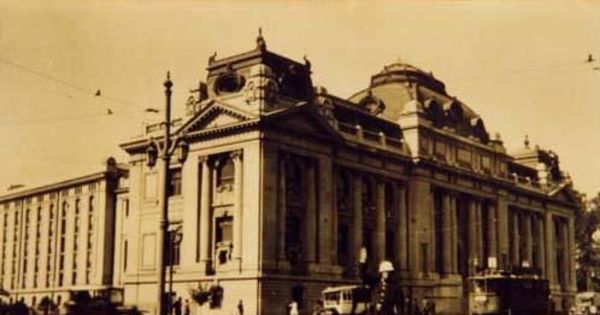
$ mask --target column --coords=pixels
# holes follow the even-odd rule
[[[453,254],[452,248],[454,243],[452,242],[453,236],[452,217],[452,213],[451,200],[449,195],[446,191],[442,191],[442,211],[443,229],[442,227],[443,235],[443,271],[446,275],[452,272],[452,252]]]
[[[199,258],[203,268],[208,269],[211,263],[210,228],[211,214],[210,216],[211,208],[211,199],[210,195],[211,191],[211,171],[209,166],[208,156],[200,157],[199,161],[201,169],[201,180],[200,184],[201,188],[200,193],[200,236],[199,240],[200,246],[199,245],[200,253]]]
[[[195,159],[190,159],[183,164],[182,173],[182,183],[184,205],[183,212],[182,241],[181,248],[186,249],[181,252],[182,265],[190,266],[198,262],[199,256],[199,244],[198,240],[199,222],[199,192],[200,172],[199,167],[201,163]],[[205,159],[203,156],[201,159]]]
[[[318,161],[316,172],[315,190],[316,202],[316,235],[318,235],[318,239],[316,255],[316,261],[320,264],[328,265],[333,264],[337,264],[337,224],[336,211],[337,203],[335,202],[334,183],[335,179],[332,162],[330,158],[326,158],[320,157]]]
[[[546,277],[550,282],[551,285],[556,284],[555,265],[556,261],[554,247],[555,246],[554,231],[553,216],[547,209],[544,215],[545,246],[545,251],[546,257],[545,256],[546,267]]]
[[[397,205],[398,209],[397,224],[398,241],[396,245],[397,249],[399,265],[398,267],[400,270],[404,270],[408,269],[408,251],[407,247],[408,237],[407,225],[408,223],[406,203],[406,189],[403,187],[399,187],[397,190],[397,200],[398,204]]]
[[[470,199],[468,202],[468,228],[469,258],[469,274],[474,275],[476,259],[478,260],[477,253],[478,255],[477,242],[477,208],[475,200]]]
[[[497,218],[498,222],[497,227],[498,231],[497,232],[498,238],[499,266],[503,268],[509,263],[508,259],[509,255],[509,236],[508,216],[509,214],[506,200],[501,197],[497,200],[496,209]]]
[[[387,258],[385,256],[386,243],[386,228],[386,211],[385,206],[386,202],[385,189],[385,183],[381,180],[377,179],[376,182],[376,224],[375,234],[376,240],[376,247],[375,260],[377,264]]]
[[[409,267],[412,277],[419,278],[421,273],[428,273],[431,269],[430,251],[428,248],[431,243],[429,233],[432,227],[431,208],[431,185],[426,176],[415,175],[410,179],[408,192],[409,204],[409,251]],[[417,168],[416,172],[421,172]]]
[[[475,202],[476,216],[476,229],[477,233],[476,237],[477,245],[477,254],[478,266],[485,266],[486,264],[484,254],[484,247],[483,241],[484,243],[483,233],[485,233],[483,230],[484,225],[483,224],[483,213],[484,209],[482,208],[482,204],[480,200],[476,198]]]
[[[541,272],[542,276],[546,274],[545,250],[546,242],[545,244],[544,222],[543,218],[541,216],[537,215],[536,217],[535,215],[536,220],[538,236],[539,260],[539,266],[538,266],[541,270]]]
[[[280,151],[279,162],[279,174],[278,179],[279,183],[278,192],[278,233],[279,237],[278,248],[278,256],[279,260],[286,260],[286,256],[285,249],[286,245],[285,241],[286,227],[286,206],[287,208],[286,199],[286,163],[287,157]]]
[[[452,229],[452,233],[451,248],[452,246],[451,255],[452,260],[451,265],[451,273],[458,274],[458,231],[459,227],[458,220],[457,199],[456,194],[451,192],[448,196],[449,200],[450,212],[450,218]]]
[[[563,217],[560,221],[561,233],[560,232],[561,241],[563,245],[563,266],[562,271],[567,274],[564,276],[565,282],[565,286],[564,290],[566,291],[570,284],[571,277],[570,274],[570,269],[571,271],[570,264],[571,259],[570,255],[570,250],[568,234],[569,233],[568,228],[568,221]]]
[[[521,260],[526,260],[532,267],[532,248],[533,244],[532,235],[531,221],[531,217],[530,213],[523,213],[524,226],[525,246],[525,257]]]
[[[242,230],[243,226],[242,223],[243,184],[242,175],[243,167],[242,158],[243,150],[236,150],[231,153],[230,157],[232,158],[234,166],[234,194],[233,217],[233,243],[232,254],[233,258],[238,264],[241,262],[242,246]]]
[[[572,290],[576,290],[576,279],[575,268],[576,264],[575,257],[576,259],[575,237],[575,233],[574,229],[575,229],[574,217],[568,217],[568,242],[569,254],[568,256],[570,268],[569,267],[568,272],[570,287]]]
[[[316,182],[315,169],[314,161],[309,160],[306,164],[306,179],[305,183],[306,195],[306,210],[304,236],[304,244],[306,244],[306,262],[316,262],[317,245],[319,241],[317,229]]]
[[[512,265],[520,265],[521,258],[520,255],[520,244],[519,221],[520,217],[517,211],[513,211],[509,214],[513,217],[512,224],[513,224],[512,229],[513,246],[511,250],[512,250],[511,256],[512,258],[512,262],[511,260]]]
[[[497,230],[497,212],[496,205],[490,201],[487,205],[488,217],[487,215],[488,222],[487,227],[488,225],[488,248],[490,257],[495,257],[497,262],[497,267],[498,265],[499,257],[498,253]]]
[[[353,184],[353,190],[354,198],[353,203],[354,207],[353,226],[353,234],[352,232],[353,244],[352,249],[350,254],[353,260],[357,262],[357,258],[361,249],[363,240],[362,239],[362,198],[362,182],[361,177],[358,173],[354,173],[352,178]],[[353,267],[358,267],[355,263]]]

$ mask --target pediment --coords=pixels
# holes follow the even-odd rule
[[[312,108],[308,108],[309,105],[303,105],[302,108],[292,109],[267,117],[267,121],[268,125],[276,127],[277,129],[286,130],[291,132],[314,136],[322,138],[342,139],[339,134],[322,115],[316,112]]]
[[[552,192],[550,194],[553,200],[565,203],[572,204],[577,204],[580,202],[579,199],[573,190],[567,185],[565,185],[559,188],[558,188]]]
[[[202,130],[216,129],[238,124],[251,120],[255,118],[250,114],[223,103],[212,102],[187,121],[179,130],[178,132],[184,132],[189,133]]]

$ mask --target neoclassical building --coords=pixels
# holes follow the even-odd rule
[[[359,282],[357,268],[359,252],[365,247],[371,271],[384,258],[394,262],[399,280],[413,299],[428,297],[435,301],[438,314],[459,314],[466,310],[467,277],[482,267],[534,266],[549,280],[556,311],[569,305],[575,291],[574,211],[579,205],[570,179],[560,168],[557,154],[525,142],[522,150],[509,155],[499,135],[490,136],[481,117],[473,109],[446,92],[444,83],[422,70],[402,62],[391,63],[371,77],[370,85],[348,98],[337,97],[312,84],[310,61],[298,62],[269,51],[263,38],[258,36],[255,49],[229,57],[209,59],[206,83],[200,83],[186,102],[187,116],[174,127],[176,137],[183,137],[191,145],[186,163],[172,162],[169,183],[169,235],[177,235],[181,242],[174,245],[169,261],[173,291],[187,300],[191,289],[216,283],[223,288],[223,304],[218,308],[193,308],[193,312],[213,313],[234,311],[242,303],[246,314],[281,314],[290,298],[298,302],[301,314],[308,314],[319,298],[320,290],[332,285]],[[146,153],[150,139],[160,139],[160,126],[149,127],[146,135],[120,145],[130,156],[128,197],[130,208],[118,224],[116,248],[124,248],[125,256],[116,255],[120,269],[115,272],[116,284],[125,288],[125,301],[153,311],[156,303],[157,234],[159,227],[158,189],[159,169],[147,166]]]
[[[74,290],[96,291],[111,288],[113,281],[113,267],[116,197],[119,186],[127,186],[124,182],[127,176],[127,168],[110,158],[103,169],[97,172],[37,187],[23,187],[9,192],[0,196],[0,288],[9,294],[6,302],[22,300],[30,306],[38,305],[44,298],[49,298],[58,306],[69,300],[69,291]]]

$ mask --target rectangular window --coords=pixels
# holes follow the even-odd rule
[[[181,225],[177,225],[179,226],[167,232],[166,239],[168,246],[168,251],[166,259],[166,266],[176,266],[180,264],[180,260],[181,252],[180,248],[183,235],[181,231]]]
[[[168,197],[181,195],[182,191],[182,172],[181,168],[177,168],[175,169],[171,169],[169,175]]]
[[[74,285],[77,283],[77,269],[78,247],[78,242],[80,238],[80,200],[76,199],[75,203],[74,218],[74,229],[73,240],[72,263],[72,273],[71,284]]]
[[[127,269],[128,257],[127,252],[128,254],[128,241],[126,240],[124,241],[123,257],[124,260],[123,265],[123,270],[126,271]]]
[[[94,212],[95,208],[94,207],[94,203],[95,201],[94,196],[90,196],[88,202],[88,231],[87,235],[86,256],[86,283],[89,284],[91,283],[93,258],[93,239],[95,230],[94,229],[94,218],[95,220]]]

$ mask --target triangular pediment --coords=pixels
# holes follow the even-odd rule
[[[297,108],[289,109],[283,112],[268,116],[266,119],[268,125],[276,127],[279,130],[285,130],[296,133],[315,136],[320,138],[341,139],[341,137],[337,131],[333,128],[327,120],[308,105],[302,105]]]
[[[562,185],[564,186],[558,188],[550,193],[550,197],[551,196],[553,200],[565,203],[572,204],[577,204],[580,202],[579,199],[576,194],[571,188],[569,185]]]
[[[240,110],[232,106],[222,103],[213,101],[207,105],[186,122],[179,130],[178,132],[192,133],[193,132],[202,130],[217,129],[242,123],[256,118],[250,114]]]

